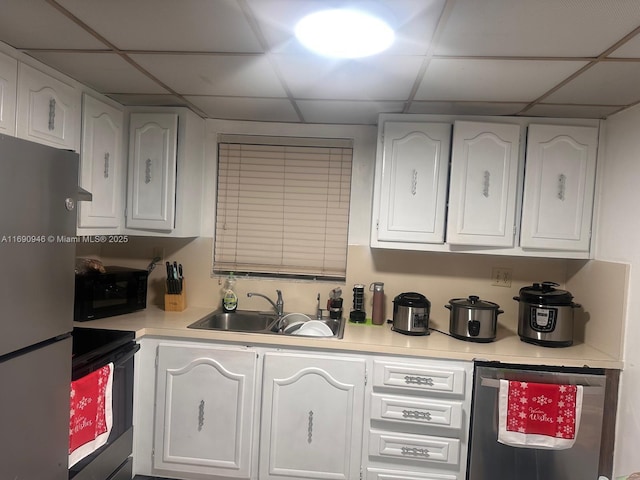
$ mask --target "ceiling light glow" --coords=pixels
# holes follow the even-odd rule
[[[345,9],[333,9],[313,13],[300,20],[295,28],[295,34],[299,41],[307,48],[323,56],[338,58],[355,58],[373,55],[384,51],[393,43],[395,35],[390,26],[381,19],[359,10]]]

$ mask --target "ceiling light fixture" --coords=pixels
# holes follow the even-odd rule
[[[321,55],[336,58],[356,58],[370,56],[384,51],[393,43],[395,35],[391,27],[381,19],[363,11],[352,9],[330,9],[316,12],[306,16],[299,21],[295,28],[295,34],[299,41],[307,48]]]

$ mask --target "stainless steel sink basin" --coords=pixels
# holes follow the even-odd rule
[[[275,323],[277,319],[276,315],[270,315],[262,312],[244,311],[238,311],[233,313],[215,312],[188,326],[190,328],[213,330],[243,331],[248,332],[255,332],[269,330],[271,326]]]
[[[239,311],[232,313],[225,313],[220,311],[216,311],[211,314],[199,320],[188,326],[188,328],[211,330],[245,332],[280,335],[317,336],[315,335],[306,335],[301,332],[297,332],[298,328],[287,328],[288,324],[287,319],[279,322],[275,314],[255,311]],[[324,318],[320,321],[330,328],[333,335],[328,337],[316,337],[319,338],[342,338],[344,334],[345,323],[344,319],[337,320]],[[307,316],[315,321],[318,321],[311,316]]]

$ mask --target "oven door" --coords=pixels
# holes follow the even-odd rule
[[[110,480],[116,478],[120,480],[132,478],[124,472],[131,471],[131,463],[129,459],[132,452],[133,438],[133,388],[134,356],[140,347],[134,340],[133,332],[114,331],[94,329],[77,328],[73,330],[74,348],[72,379],[76,380],[110,363],[114,363],[112,394],[113,425],[106,444],[74,465],[69,470],[69,478],[76,480]]]

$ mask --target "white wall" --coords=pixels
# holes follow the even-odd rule
[[[637,453],[640,442],[640,350],[640,279],[637,273],[640,262],[640,216],[637,211],[640,203],[640,106],[613,116],[605,122],[605,145],[604,160],[600,165],[602,177],[596,245],[596,259],[601,260],[630,263],[630,271],[627,296],[627,305],[624,346],[624,370],[622,374],[614,466],[614,478],[640,471],[640,458]]]

